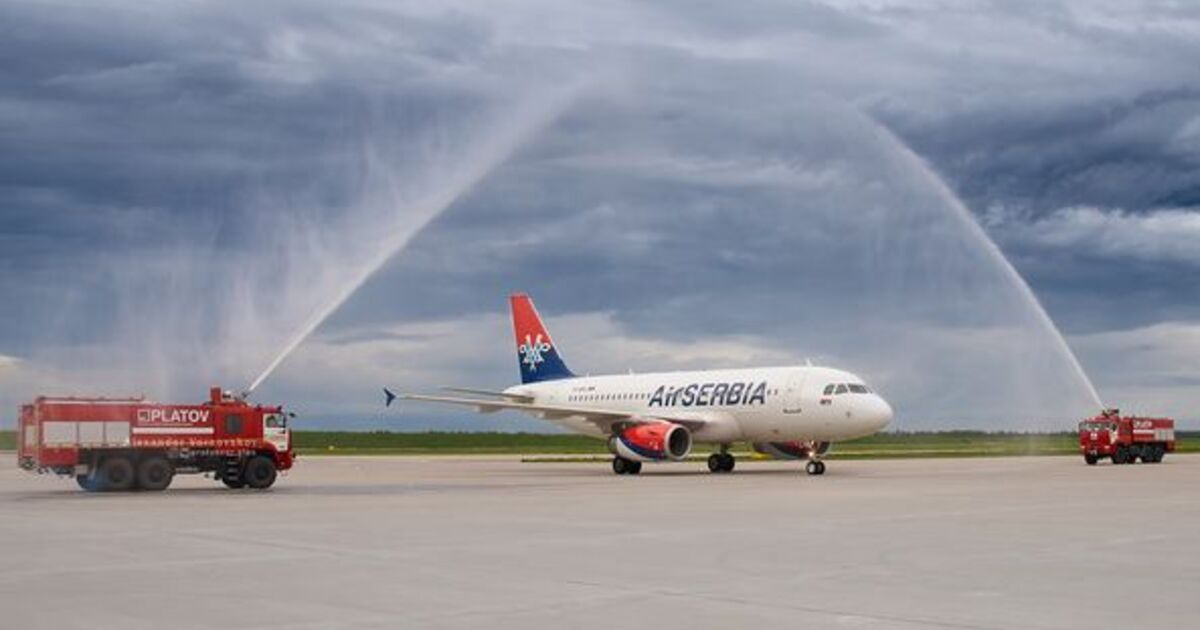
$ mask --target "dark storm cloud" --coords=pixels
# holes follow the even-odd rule
[[[931,125],[909,126],[902,119],[892,121],[919,152],[929,157],[955,184],[956,190],[980,210],[996,205],[1022,209],[1032,218],[1065,207],[1077,205],[1107,206],[1136,211],[1200,205],[1200,153],[1177,151],[1176,142],[1181,131],[1200,116],[1200,89],[1180,88],[1169,91],[1127,95],[1121,98],[1105,97],[1086,103],[1067,102],[1049,111],[983,111],[950,116]]]
[[[658,338],[676,340],[776,328],[788,305],[770,294],[784,281],[847,305],[833,258],[807,261],[800,279],[781,275],[789,243],[812,236],[783,229],[769,213],[734,213],[745,207],[773,208],[802,172],[814,190],[837,185],[838,163],[788,163],[789,127],[821,127],[824,120],[789,116],[791,106],[817,97],[855,104],[894,130],[936,168],[987,224],[1066,330],[1084,333],[1200,319],[1187,256],[1138,256],[1144,247],[1163,252],[1179,239],[1135,222],[1166,211],[1195,212],[1200,193],[1200,9],[1180,3],[968,2],[947,6],[900,2],[610,3],[596,6],[541,2],[479,3],[215,3],[182,5],[8,3],[0,7],[0,250],[0,293],[9,305],[0,312],[0,354],[26,356],[46,341],[102,344],[120,323],[120,287],[145,259],[178,249],[220,253],[203,288],[237,272],[234,256],[257,237],[263,203],[311,208],[314,216],[336,216],[354,203],[362,183],[364,138],[400,148],[418,131],[473,116],[498,94],[523,93],[522,82],[591,73],[593,61],[615,75],[636,74],[661,90],[632,117],[620,105],[639,84],[614,81],[616,96],[581,102],[443,215],[328,322],[329,343],[348,347],[371,338],[401,344],[420,341],[426,334],[387,329],[395,321],[456,319],[498,313],[509,289],[533,290],[554,314],[612,313],[614,321]],[[629,153],[666,128],[658,141],[700,161],[629,163]],[[1103,217],[1130,217],[1106,231],[1060,219],[1065,208],[1096,207]],[[755,309],[705,311],[702,297],[718,290],[728,300],[754,302]],[[1078,252],[1083,239],[1130,230],[1145,237]],[[134,282],[146,290],[173,278],[170,266]],[[1137,298],[1137,310],[1105,308],[1113,292]],[[391,165],[401,171],[424,156],[397,148]],[[579,147],[594,148],[587,164],[565,163]],[[601,203],[620,181],[613,197],[637,198],[638,206]],[[1040,234],[1073,229],[1082,237],[1048,241]],[[732,121],[736,134],[693,133]],[[571,174],[570,185],[554,185],[555,168]],[[478,371],[453,380],[480,380]]]

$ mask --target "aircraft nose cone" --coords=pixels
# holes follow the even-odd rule
[[[874,396],[874,403],[871,407],[867,415],[869,420],[877,431],[886,427],[892,420],[894,416],[893,408],[880,396]]]

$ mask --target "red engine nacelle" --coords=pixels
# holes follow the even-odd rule
[[[692,447],[692,437],[690,431],[684,426],[667,422],[657,422],[631,426],[609,439],[609,449],[619,457],[635,461],[656,461],[667,460],[680,461],[687,457]]]
[[[751,445],[756,452],[778,459],[811,459],[815,456],[825,455],[831,449],[831,443],[827,442],[801,441],[792,441],[788,442],[756,442]]]

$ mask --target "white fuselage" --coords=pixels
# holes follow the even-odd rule
[[[881,396],[866,389],[863,380],[848,372],[824,367],[800,366],[786,367],[678,372],[578,377],[518,385],[504,391],[508,394],[533,397],[533,404],[625,412],[650,419],[660,414],[706,421],[692,435],[697,442],[728,443],[736,441],[777,442],[800,440],[835,441],[870,435],[884,428],[894,416],[891,408]],[[606,438],[604,431],[582,417],[546,415],[546,419],[579,433]]]

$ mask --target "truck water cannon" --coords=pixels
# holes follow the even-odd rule
[[[1132,464],[1140,460],[1144,463],[1160,463],[1167,452],[1174,452],[1176,445],[1173,419],[1129,416],[1122,416],[1118,408],[1104,409],[1098,416],[1079,422],[1079,446],[1087,465],[1094,465],[1102,459],[1109,459],[1115,464]]]
[[[32,472],[71,476],[87,491],[165,490],[177,473],[207,473],[231,488],[266,489],[275,483],[278,472],[290,469],[295,458],[287,414],[281,407],[252,404],[245,399],[219,387],[211,387],[207,401],[200,404],[165,404],[138,398],[69,397],[40,396],[19,410],[18,466]]]

